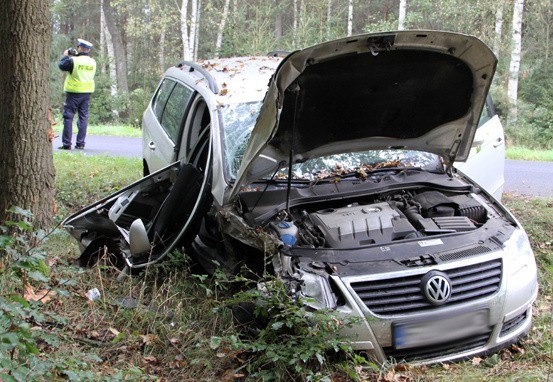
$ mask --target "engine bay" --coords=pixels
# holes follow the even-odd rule
[[[321,203],[301,205],[290,208],[289,212],[283,211],[268,224],[284,244],[313,248],[331,248],[340,249],[355,248],[370,245],[380,245],[400,240],[411,239],[443,234],[471,231],[476,229],[488,220],[488,208],[469,193],[449,193],[428,189],[391,192],[359,198],[349,203],[342,200],[324,203],[321,209]]]

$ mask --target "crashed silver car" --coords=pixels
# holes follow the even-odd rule
[[[362,35],[329,42],[291,53],[279,61],[262,103],[236,105],[223,99],[228,95],[215,87],[209,73],[185,62],[178,68],[201,78],[196,84],[204,89],[188,97],[203,102],[202,118],[186,117],[180,145],[175,145],[176,162],[67,218],[63,224],[80,243],[82,264],[90,264],[107,248],[121,266],[132,272],[163,259],[171,252],[182,248],[211,273],[218,267],[232,274],[244,265],[254,272],[270,271],[289,285],[291,295],[315,309],[332,309],[355,324],[344,331],[355,347],[377,360],[441,362],[487,353],[509,345],[529,332],[538,287],[536,265],[525,230],[493,195],[453,166],[468,159],[497,63],[490,49],[475,37],[455,33],[428,31],[405,31]],[[224,113],[230,109],[243,111],[243,118],[230,117]],[[208,91],[221,97],[207,97]]]

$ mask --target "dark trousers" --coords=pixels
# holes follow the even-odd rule
[[[90,93],[66,93],[66,100],[64,104],[63,115],[63,121],[64,125],[62,137],[62,142],[64,146],[71,146],[72,136],[72,124],[75,113],[78,113],[78,119],[77,124],[78,132],[76,142],[76,146],[84,146],[86,136],[88,121],[88,112],[90,97]]]

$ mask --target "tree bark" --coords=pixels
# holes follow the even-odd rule
[[[347,30],[347,35],[350,36],[352,35],[353,31],[353,0],[349,0],[348,3],[348,11]]]
[[[219,58],[220,53],[221,49],[224,31],[226,24],[230,2],[230,0],[225,0],[222,16],[218,31],[215,50],[215,58]]]
[[[113,44],[115,63],[117,78],[117,90],[121,93],[128,93],[127,70],[127,61],[126,50],[122,40],[120,31],[116,24],[115,19],[114,11],[111,5],[111,0],[102,0],[103,7],[106,24],[108,30]]]
[[[297,48],[298,30],[298,0],[293,0],[293,46]]]
[[[328,0],[327,3],[327,15],[326,19],[327,23],[326,38],[329,39],[331,38],[332,22],[332,0]]]
[[[405,28],[404,24],[405,24],[406,13],[407,7],[407,0],[400,0],[399,5],[398,24],[398,30],[404,30]]]
[[[499,0],[497,6],[495,16],[495,30],[493,47],[493,51],[495,55],[499,57],[500,48],[502,33],[503,15],[505,0]]]
[[[190,18],[189,44],[191,53],[190,60],[195,60],[196,42],[196,34],[198,30],[198,0],[192,0],[192,6]]]
[[[0,5],[0,90],[0,170],[3,180],[0,184],[0,223],[11,217],[5,211],[12,206],[17,206],[31,211],[34,215],[34,223],[37,228],[50,228],[55,207],[54,196],[55,169],[53,163],[51,125],[49,114],[50,93],[49,54],[51,29],[50,25],[49,0],[1,0]]]
[[[521,37],[522,29],[522,20],[524,4],[524,0],[515,0],[513,12],[512,37],[512,47],[509,74],[508,88],[509,112],[509,123],[513,123],[517,121],[518,111],[517,105],[518,99],[518,81],[521,57],[522,35]]]
[[[101,30],[105,40],[106,49],[107,53],[107,59],[109,70],[109,76],[111,84],[110,89],[110,94],[114,97],[117,93],[117,71],[115,62],[116,62],[112,37],[110,32],[106,24],[105,13],[103,4],[101,4],[101,20],[102,28]],[[118,114],[116,111],[116,115]]]

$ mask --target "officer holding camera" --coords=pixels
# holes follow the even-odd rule
[[[63,115],[64,126],[62,137],[62,146],[58,149],[71,150],[72,134],[72,124],[75,113],[78,113],[78,119],[77,124],[78,132],[75,147],[77,149],[84,149],[88,120],[88,112],[90,96],[95,90],[94,78],[96,70],[96,61],[88,55],[94,44],[82,39],[78,39],[78,44],[77,48],[70,48],[64,51],[61,59],[59,63],[59,68],[67,73],[64,84],[64,90],[66,94],[66,100],[64,104]]]

